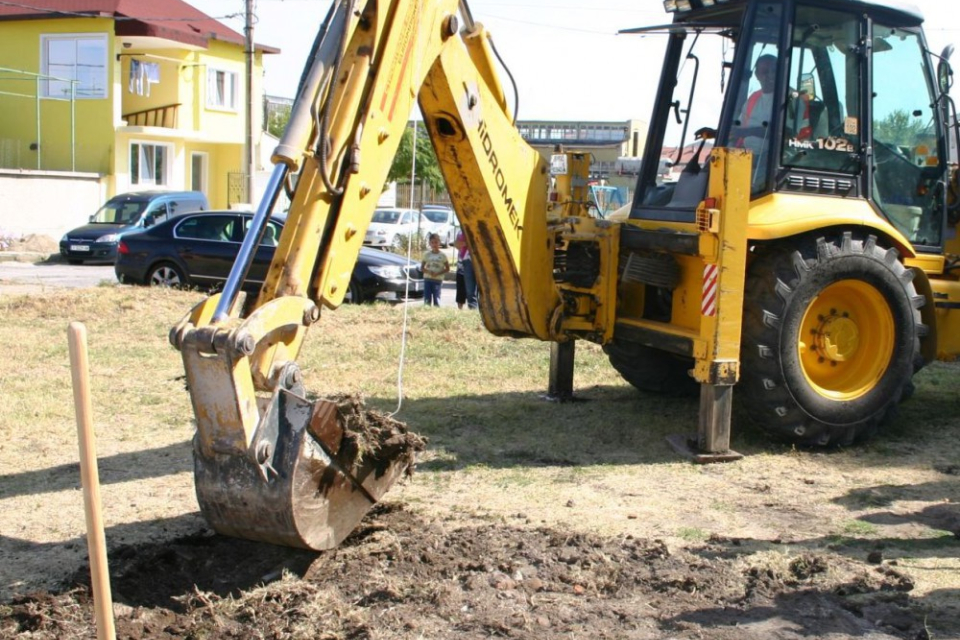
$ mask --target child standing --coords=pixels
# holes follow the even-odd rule
[[[429,306],[440,306],[440,294],[444,275],[450,271],[450,264],[446,255],[440,251],[440,243],[439,234],[431,233],[428,237],[430,251],[426,252],[423,257],[421,267],[424,277],[424,305]]]

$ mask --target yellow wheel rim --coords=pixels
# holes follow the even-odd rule
[[[799,360],[806,380],[820,395],[834,400],[843,401],[859,398],[873,389],[889,366],[895,342],[895,322],[886,300],[876,288],[860,280],[841,280],[827,287],[810,303],[803,318],[798,339]]]

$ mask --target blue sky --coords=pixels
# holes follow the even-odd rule
[[[662,36],[615,35],[618,29],[667,23],[670,17],[663,11],[661,0],[593,0],[585,10],[583,0],[473,0],[469,5],[475,19],[487,26],[499,51],[515,78],[520,92],[520,119],[623,120],[630,118],[646,119],[652,105],[662,52]],[[255,41],[282,49],[282,54],[267,56],[265,86],[268,94],[292,98],[314,36],[330,4],[328,0],[256,0]],[[955,3],[942,0],[914,0],[926,17],[927,38],[932,50],[938,52],[951,41],[960,48],[960,27],[950,28],[943,25],[957,25]],[[221,21],[242,34],[245,0],[185,0],[212,17],[236,15]],[[960,52],[952,62],[960,69]]]

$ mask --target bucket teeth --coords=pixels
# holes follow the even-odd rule
[[[223,454],[204,455],[196,440],[194,446],[194,464],[197,496],[203,515],[214,530],[221,534],[289,546],[319,550],[334,549],[353,530],[368,511],[412,465],[415,451],[423,448],[423,440],[406,433],[408,447],[388,447],[361,456],[348,445],[355,440],[346,437],[337,404],[327,401],[311,402],[283,389],[274,395],[259,425],[247,456],[234,456]]]

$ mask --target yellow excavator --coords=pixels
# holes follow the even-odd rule
[[[624,32],[661,35],[667,44],[634,199],[628,208],[605,219],[589,207],[589,154],[567,149],[546,160],[519,135],[510,106],[516,99],[501,83],[493,41],[463,0],[336,0],[319,30],[286,133],[274,153],[275,169],[224,290],[195,306],[171,332],[171,342],[182,354],[196,419],[195,470],[198,500],[205,517],[220,533],[313,549],[334,548],[410,465],[417,445],[397,434],[380,447],[357,447],[335,402],[307,400],[296,358],[309,328],[342,302],[366,230],[416,99],[468,243],[480,284],[482,321],[493,334],[546,340],[551,348],[550,390],[562,398],[572,394],[575,340],[598,342],[622,376],[637,388],[662,393],[700,393],[700,419],[695,438],[674,438],[675,447],[701,463],[738,457],[729,447],[732,391],[737,386],[744,414],[780,440],[815,446],[843,445],[870,437],[912,391],[911,377],[926,363],[960,353],[958,260],[960,208],[948,155],[952,122],[950,48],[939,55],[927,50],[918,10],[898,0],[664,0],[670,21]],[[280,191],[289,193],[292,205],[269,274],[256,299],[245,300],[240,287]],[[663,178],[664,158],[682,169],[675,180]]]

